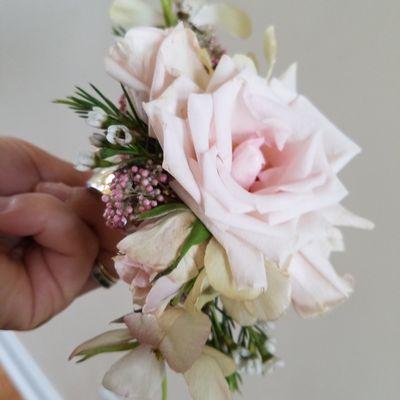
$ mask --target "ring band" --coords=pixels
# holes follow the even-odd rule
[[[92,275],[93,277],[100,285],[101,286],[105,288],[109,288],[114,285],[117,281],[118,279],[111,275],[111,274],[102,264],[97,262],[94,267],[92,271]]]

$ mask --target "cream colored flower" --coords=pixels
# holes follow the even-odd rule
[[[230,358],[215,349],[208,346],[205,346],[201,355],[195,362],[191,368],[184,374],[185,379],[188,385],[189,391],[193,400],[227,400],[231,399],[231,394],[225,378],[231,375],[235,372],[236,368],[234,361]]]
[[[167,308],[159,317],[152,314],[145,314],[135,313],[125,316],[124,320],[134,338],[138,340],[141,344],[147,345],[160,352],[168,364],[174,371],[183,373],[187,371],[200,356],[210,333],[211,325],[209,318],[204,314],[200,312],[191,312],[182,308]]]
[[[238,7],[221,2],[213,3],[202,0],[188,0],[176,1],[177,9],[189,15],[189,22],[199,28],[206,26],[217,26],[225,30],[235,36],[246,38],[250,36],[252,31],[252,24],[248,14],[243,11]],[[148,1],[142,0],[114,0],[110,9],[110,17],[114,25],[127,29],[138,26],[162,26],[164,22],[161,10],[151,5]]]

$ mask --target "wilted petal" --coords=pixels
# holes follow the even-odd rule
[[[162,312],[169,302],[179,291],[183,285],[195,277],[203,266],[204,262],[204,258],[205,244],[192,246],[179,263],[177,267],[169,274],[160,278],[155,282],[148,295],[143,310],[144,313],[149,313]]]
[[[206,352],[201,355],[195,362],[191,368],[184,374],[185,379],[188,385],[189,391],[193,400],[231,400],[231,393],[222,371],[218,363],[214,357]]]
[[[148,345],[155,349],[157,349],[162,340],[165,335],[165,332],[160,324],[159,319],[155,315],[149,314],[136,313],[132,313],[124,317],[124,321],[127,326],[128,327],[132,337],[139,341],[139,343]]]
[[[145,0],[114,0],[110,8],[109,15],[114,26],[121,27],[128,29],[137,26],[161,26],[163,23],[163,15],[153,7]]]
[[[125,329],[118,329],[109,331],[99,335],[83,343],[76,348],[71,354],[69,358],[70,359],[81,354],[82,353],[89,350],[93,350],[99,347],[110,346],[130,342],[133,338],[131,334],[128,329],[124,328]]]
[[[204,268],[197,278],[195,283],[187,298],[185,302],[184,307],[190,311],[201,311],[204,305],[210,302],[216,298],[218,294],[212,287],[209,282],[205,269]]]
[[[120,396],[132,400],[154,400],[160,390],[162,381],[165,375],[165,367],[163,362],[158,359],[150,347],[141,346],[130,352],[114,364],[106,374],[103,380],[103,386],[107,389]]]
[[[180,314],[174,321],[169,328],[159,347],[160,352],[162,353],[170,367],[177,372],[184,372],[188,370],[198,358],[202,352],[204,346],[210,333],[211,325],[209,318],[204,314],[200,312],[191,312],[181,309]],[[161,318],[166,318],[166,311]]]
[[[205,4],[196,14],[191,17],[191,21],[195,26],[214,25],[220,27],[236,37],[246,38],[250,36],[252,32],[252,23],[250,18],[247,13],[246,13],[239,8],[235,6],[222,3],[217,3],[215,4]]]
[[[154,223],[146,225],[140,228],[135,232],[129,235],[118,244],[118,250],[122,253],[128,255],[131,260],[138,264],[142,264],[147,271],[151,270],[159,272],[163,271],[171,265],[178,255],[179,250],[190,232],[191,226],[196,217],[189,211],[178,211],[162,218]]]

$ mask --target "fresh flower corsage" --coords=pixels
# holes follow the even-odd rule
[[[89,139],[96,150],[79,158],[78,169],[95,169],[89,185],[100,191],[105,207],[105,223],[112,228],[125,230],[126,236],[118,245],[115,268],[121,279],[129,285],[133,301],[132,312],[115,321],[120,327],[102,334],[80,345],[71,355],[81,361],[103,352],[126,352],[105,374],[103,386],[123,398],[152,400],[161,394],[166,399],[166,366],[183,375],[194,400],[230,399],[232,392],[238,391],[244,374],[265,374],[280,365],[270,333],[273,323],[292,305],[303,318],[321,315],[348,298],[353,290],[352,277],[338,275],[329,260],[331,252],[345,250],[339,226],[348,226],[369,229],[373,224],[347,211],[340,203],[348,193],[337,175],[361,149],[333,125],[307,98],[297,93],[295,64],[278,78],[273,75],[277,46],[274,28],[267,28],[264,39],[264,50],[269,70],[261,76],[254,57],[241,54],[229,56],[217,39],[216,26],[244,39],[251,34],[251,20],[242,10],[226,4],[192,0],[162,0],[159,8],[144,0],[115,0],[110,11],[116,39],[106,58],[105,69],[121,86],[121,97],[115,104],[93,85],[89,91],[78,88],[73,96],[56,102],[68,105],[97,130]]]

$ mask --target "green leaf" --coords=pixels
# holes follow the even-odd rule
[[[80,363],[85,361],[95,356],[100,354],[114,352],[118,352],[132,350],[138,347],[140,343],[136,342],[129,342],[131,343],[127,343],[105,346],[97,347],[97,348],[84,351],[76,355],[78,356],[82,356],[83,357],[76,362]]]
[[[207,241],[211,237],[211,233],[208,230],[199,219],[196,219],[192,226],[191,230],[188,236],[183,244],[178,256],[176,260],[172,264],[169,268],[159,274],[156,278],[157,279],[162,276],[168,275],[172,271],[177,267],[179,263],[188,252],[191,248],[193,246],[201,244]]]
[[[173,0],[160,0],[163,12],[165,23],[167,27],[171,27],[176,25],[178,21],[177,17],[174,12],[173,9]]]
[[[143,221],[148,219],[152,219],[164,216],[175,211],[180,210],[186,210],[187,208],[186,204],[180,203],[169,203],[164,205],[163,205],[153,208],[152,210],[141,213],[138,217],[138,221]]]
[[[181,259],[189,251],[192,246],[201,244],[208,240],[212,236],[208,230],[199,219],[196,219],[192,226],[191,232],[185,241],[182,247],[180,257]]]

